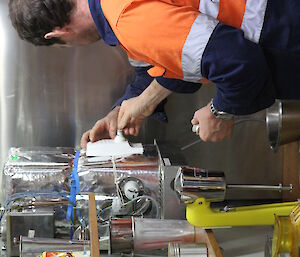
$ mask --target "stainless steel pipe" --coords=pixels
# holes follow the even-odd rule
[[[170,242],[177,243],[194,243],[196,239],[196,235],[199,231],[185,220],[165,220],[155,219],[136,218],[126,219],[113,219],[110,223],[110,254],[125,253],[143,253],[146,251],[161,249],[167,248]]]
[[[225,176],[223,172],[213,171],[208,171],[204,169],[187,167],[180,167],[174,182],[174,188],[180,197],[182,201],[193,201],[199,198],[203,197],[209,201],[215,202],[224,200],[226,191],[226,187]]]
[[[231,185],[226,183],[225,176],[223,172],[210,171],[204,169],[187,167],[179,167],[178,172],[174,181],[174,189],[177,193],[180,199],[185,202],[192,202],[199,198],[204,198],[208,201],[213,202],[222,201],[225,199],[226,189],[251,190],[280,191],[293,191],[293,185],[283,186],[282,184],[276,185],[259,185],[251,184],[247,185],[243,184],[235,184]]]
[[[300,140],[300,101],[291,100],[287,100],[281,101],[277,100],[275,104],[266,110],[266,119],[267,129],[270,146],[272,150],[276,151],[279,146],[281,145]]]
[[[258,190],[275,191],[292,191],[293,189],[293,185],[291,184],[287,186],[284,186],[281,184],[277,185],[227,185],[227,189],[231,189],[250,190]]]
[[[49,252],[56,251],[54,252],[76,251],[86,251],[90,250],[90,248],[89,241],[69,240],[60,239],[38,238],[34,238],[22,237],[21,235],[20,242],[20,257],[30,257],[38,255],[40,255],[44,252],[49,251]]]
[[[207,257],[208,255],[208,250],[206,245],[204,244],[186,244],[170,243],[168,249],[168,257]]]
[[[122,253],[131,253],[133,250],[133,220],[132,218],[128,218],[126,219],[112,219],[110,222],[110,229],[109,250],[109,254]]]

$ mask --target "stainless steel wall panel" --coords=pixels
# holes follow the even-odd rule
[[[1,153],[0,162],[1,168],[10,146],[72,146],[79,145],[81,134],[94,124],[96,120],[104,116],[110,109],[112,105],[122,94],[127,83],[132,79],[133,73],[126,56],[119,48],[112,48],[107,46],[102,42],[85,47],[71,48],[35,47],[19,39],[11,25],[8,15],[8,0],[0,0],[0,123],[0,145]]]

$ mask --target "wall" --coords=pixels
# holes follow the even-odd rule
[[[119,48],[111,48],[106,46],[101,42],[87,47],[75,48],[61,48],[35,47],[19,39],[12,27],[8,17],[7,0],[0,0],[0,100],[0,136],[1,162],[5,160],[8,149],[12,146],[32,146],[36,145],[63,146],[74,146],[79,145],[81,134],[93,125],[97,119],[105,115],[110,109],[115,100],[121,95],[128,81],[132,79],[132,70],[128,63],[127,59]]]

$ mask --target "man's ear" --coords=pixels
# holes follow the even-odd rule
[[[45,34],[44,38],[48,40],[52,39],[53,38],[62,38],[67,36],[70,32],[67,28],[54,28],[53,31],[49,32],[50,33]]]

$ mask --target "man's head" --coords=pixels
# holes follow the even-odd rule
[[[9,0],[9,12],[12,23],[21,38],[34,44],[35,45],[52,45],[56,44],[77,45],[84,45],[95,41],[99,39],[99,36],[94,25],[88,6],[88,0]]]

